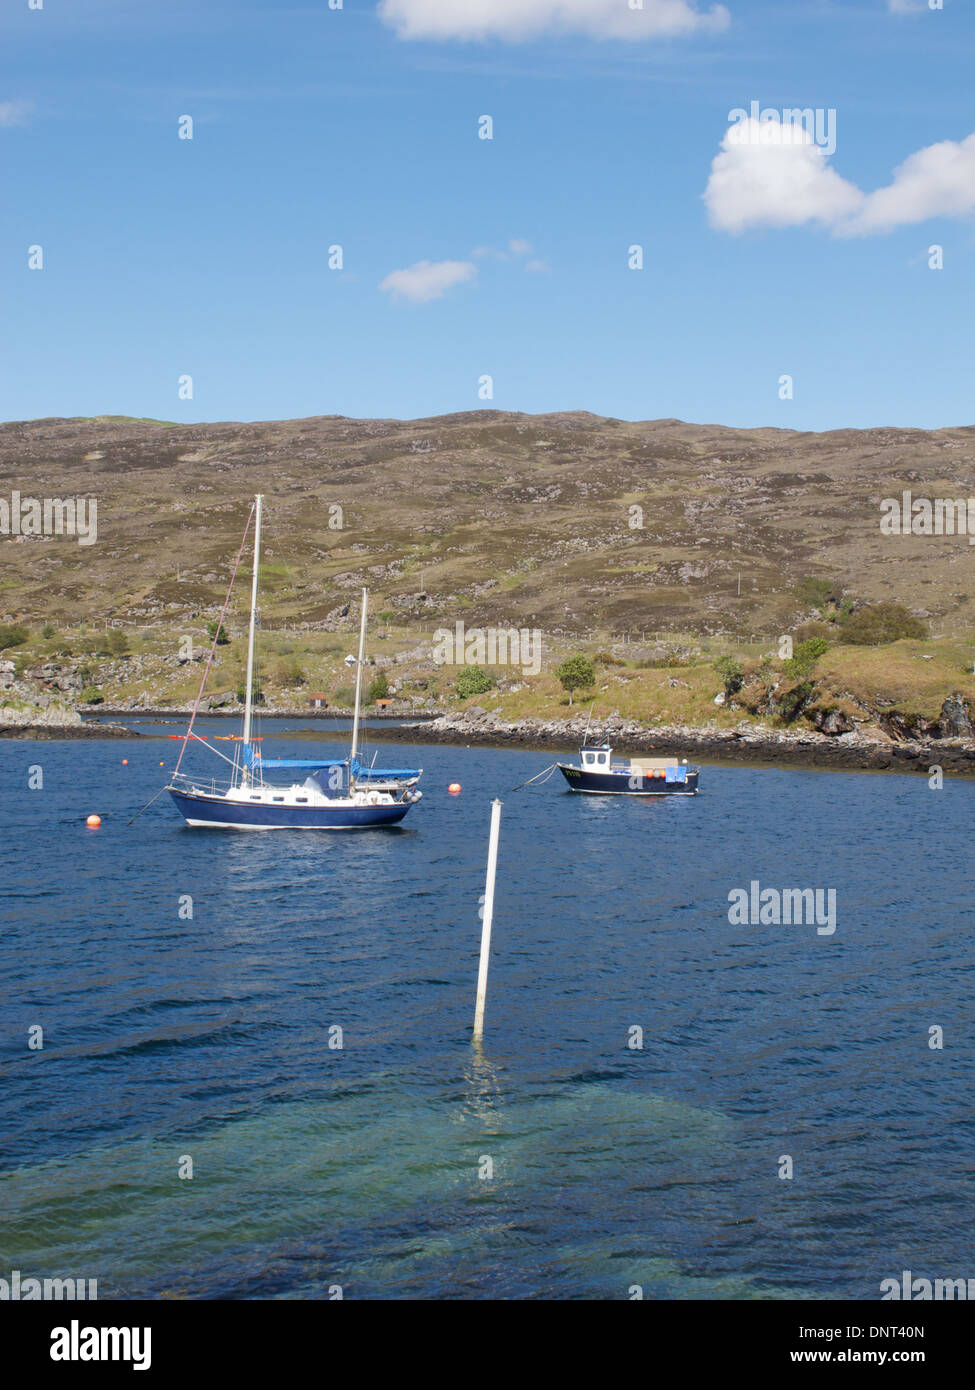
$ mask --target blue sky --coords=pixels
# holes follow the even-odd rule
[[[488,407],[529,411],[585,409],[604,415],[818,429],[885,424],[930,427],[974,422],[975,235],[975,5],[956,0],[788,0],[645,0],[637,13],[623,0],[387,0],[387,11],[363,0],[288,5],[257,0],[47,0],[8,0],[0,16],[0,301],[3,307],[0,419],[119,413],[183,421],[281,418],[320,414],[409,417]],[[835,110],[835,153],[814,140],[730,146],[729,112],[759,107]],[[628,247],[642,245],[644,269],[628,269]],[[43,247],[43,270],[28,269],[28,247]],[[343,269],[329,269],[328,247],[342,245]],[[480,116],[492,116],[493,140],[478,139]],[[182,115],[193,117],[193,140],[177,138]],[[929,268],[930,246],[942,246],[944,269]],[[493,399],[478,398],[482,376],[493,378]],[[793,399],[780,399],[782,376],[793,378]],[[185,375],[192,376],[193,399],[177,395]]]

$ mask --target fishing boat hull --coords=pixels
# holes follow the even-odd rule
[[[298,806],[271,802],[250,803],[221,795],[169,787],[170,794],[177,808],[190,827],[201,827],[252,830],[290,829],[343,830],[390,826],[401,822],[415,802],[411,800],[390,803],[350,805],[346,804]]]
[[[690,796],[697,794],[699,769],[687,769],[682,780],[668,780],[666,776],[654,776],[650,773],[638,773],[625,770],[599,771],[558,763],[558,767],[572,791],[582,793],[644,797],[679,796]]]

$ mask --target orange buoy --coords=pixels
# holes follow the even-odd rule
[[[450,795],[457,795],[462,791],[461,784],[454,782],[448,785],[448,791]]]
[[[162,766],[164,766],[164,761],[162,760],[161,759],[159,765]]]
[[[95,828],[101,825],[101,818],[96,814],[90,814],[87,818],[86,823],[88,827]]]
[[[122,765],[128,765],[128,759],[123,759],[122,761]]]

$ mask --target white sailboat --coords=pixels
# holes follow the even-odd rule
[[[344,759],[262,759],[258,739],[253,738],[254,670],[259,564],[263,495],[257,496],[245,529],[245,539],[252,519],[254,524],[254,550],[243,731],[232,759],[192,732],[197,712],[195,707],[168,790],[188,826],[243,829],[355,829],[397,824],[423,796],[416,786],[423,769],[364,769],[358,759],[361,689],[367,619],[367,590],[362,591],[358,658],[346,658],[356,665],[355,706],[350,754]],[[224,782],[190,777],[179,770],[189,742],[198,742],[230,765],[229,778]],[[303,771],[307,776],[284,786],[265,780],[265,763],[268,771]],[[196,707],[205,687],[206,672]]]

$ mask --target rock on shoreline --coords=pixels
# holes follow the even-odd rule
[[[835,736],[809,731],[776,730],[751,724],[729,729],[670,726],[647,727],[620,719],[591,724],[589,742],[609,742],[618,749],[636,753],[674,753],[708,762],[771,764],[815,768],[890,770],[927,774],[935,764],[947,772],[975,776],[975,740],[951,739],[897,742],[871,738],[857,731]],[[509,724],[475,706],[460,714],[450,714],[424,724],[406,724],[386,730],[370,730],[370,737],[403,742],[422,741],[448,744],[578,750],[587,726],[584,718],[545,721],[531,718]]]
[[[27,739],[131,738],[141,737],[138,733],[118,724],[86,722],[76,710],[52,706],[44,709],[36,708],[21,709],[0,707],[0,738]]]

